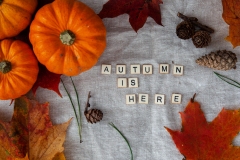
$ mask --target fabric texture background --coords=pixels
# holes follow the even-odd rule
[[[199,102],[208,122],[212,121],[216,117],[223,107],[229,109],[236,109],[240,108],[240,94],[239,89],[224,82],[214,75],[213,70],[205,67],[200,66],[195,63],[196,59],[210,52],[225,49],[235,52],[240,60],[239,53],[240,47],[233,48],[231,44],[223,39],[228,35],[228,26],[222,18],[222,6],[221,1],[217,0],[206,1],[198,0],[163,0],[161,7],[162,22],[163,26],[157,25],[153,19],[149,17],[143,28],[139,29],[137,33],[132,29],[128,21],[129,17],[127,14],[122,15],[115,18],[108,18],[102,19],[107,29],[107,45],[106,49],[96,65],[90,70],[72,78],[79,93],[83,119],[83,132],[82,130],[83,143],[80,144],[76,119],[74,118],[69,127],[64,145],[65,149],[66,160],[126,160],[130,159],[130,153],[127,144],[117,131],[112,128],[108,123],[113,122],[128,139],[133,151],[134,160],[181,160],[183,157],[176,147],[168,132],[163,128],[166,126],[174,130],[181,130],[181,121],[179,113],[184,110],[189,100],[195,93],[197,94],[195,100]],[[177,37],[175,32],[177,24],[183,21],[177,15],[178,11],[188,16],[194,16],[198,18],[201,23],[213,28],[216,31],[211,35],[212,41],[208,47],[196,49],[191,40],[182,40]],[[59,97],[56,93],[45,89],[39,88],[35,99],[43,103],[47,101],[50,102],[50,116],[54,124],[62,123],[75,116],[67,95],[61,82],[59,88],[63,98]],[[88,91],[91,91],[92,98],[90,100],[91,107],[102,110],[104,116],[101,122],[96,124],[88,124],[83,114],[87,99]],[[125,100],[125,94],[139,94],[144,93],[149,94],[149,104],[142,104],[126,105]],[[130,74],[130,64],[153,64],[153,75],[134,75]],[[138,78],[139,82],[139,88],[117,88],[117,77],[134,78]],[[13,111],[13,105],[9,106],[10,100],[6,101],[0,101],[0,106],[1,120],[10,121]],[[98,14],[107,0],[81,0]],[[237,69],[228,71],[216,71],[240,82],[239,62],[237,63]],[[75,104],[77,107],[77,101],[74,90],[69,77],[61,76],[73,98]],[[173,64],[184,65],[184,76],[173,76],[172,71]],[[159,74],[159,63],[169,63],[171,70],[169,74]],[[116,75],[116,64],[126,64],[127,68],[127,75]],[[182,94],[182,104],[171,104],[171,93],[178,93]],[[154,94],[165,94],[165,105],[158,105],[154,103]],[[101,64],[108,64],[112,65],[112,71],[110,75],[101,75]],[[240,135],[233,140],[234,145],[240,145]]]

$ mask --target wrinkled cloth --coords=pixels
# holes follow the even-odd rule
[[[196,93],[195,100],[199,102],[208,122],[212,121],[216,117],[223,107],[229,109],[236,109],[240,108],[240,90],[222,81],[214,74],[212,69],[200,66],[195,63],[196,59],[213,51],[226,49],[236,53],[239,60],[240,47],[233,48],[231,44],[224,39],[228,34],[228,26],[222,18],[222,6],[221,1],[215,0],[208,1],[196,0],[163,0],[161,7],[162,22],[163,26],[156,24],[154,20],[149,17],[143,27],[136,33],[131,27],[128,20],[129,16],[126,14],[113,18],[108,18],[102,19],[107,29],[107,46],[103,54],[96,65],[91,69],[77,76],[72,77],[78,91],[80,99],[83,126],[82,131],[83,143],[79,143],[79,138],[76,118],[73,119],[67,131],[66,140],[64,144],[65,149],[64,152],[67,160],[126,160],[130,159],[130,152],[126,143],[119,133],[108,124],[112,121],[126,137],[131,145],[133,152],[134,160],[182,160],[183,155],[179,152],[169,134],[163,126],[166,126],[174,130],[181,130],[181,120],[179,112],[183,111],[191,97]],[[188,16],[192,16],[197,17],[200,22],[216,30],[211,36],[212,40],[209,46],[202,48],[195,48],[190,38],[186,40],[179,39],[176,35],[176,26],[183,20],[176,16],[178,12]],[[62,95],[62,98],[52,91],[45,89],[39,88],[34,98],[42,103],[48,101],[50,104],[50,114],[53,124],[63,123],[75,115],[68,97],[61,82],[59,88]],[[93,124],[88,123],[83,113],[86,104],[89,90],[91,93],[90,104],[92,108],[100,109],[103,113],[103,118],[99,123]],[[153,75],[148,75],[140,74],[136,75],[130,74],[130,64],[149,64],[153,65]],[[126,94],[135,94],[138,99],[138,94],[148,94],[149,98],[149,104],[138,104],[126,105]],[[13,104],[9,107],[10,101],[0,101],[0,106],[1,120],[10,120],[13,112]],[[138,88],[117,88],[117,78],[138,78]],[[108,0],[81,0],[90,7],[97,13],[99,13],[103,5]],[[239,63],[237,63],[237,70],[217,71],[217,72],[235,80],[240,82],[240,76]],[[66,76],[61,76],[73,98],[74,103],[77,108],[77,99],[70,78]],[[184,72],[182,76],[177,76],[173,75],[172,69],[175,64],[184,66]],[[182,95],[182,100],[181,104],[171,104],[171,96],[174,92]],[[124,75],[116,74],[116,64],[125,64],[128,72]],[[170,74],[159,74],[159,64],[169,64],[170,68]],[[101,64],[108,64],[112,66],[111,74],[107,75],[101,74]],[[165,94],[165,104],[161,105],[155,104],[155,94]],[[240,145],[240,135],[233,140],[234,145]]]

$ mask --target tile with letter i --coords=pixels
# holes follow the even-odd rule
[[[181,102],[182,95],[180,94],[172,94],[172,99],[171,100],[173,104],[180,104]]]
[[[174,65],[173,70],[173,75],[182,76],[183,74],[183,69],[184,69],[182,65]]]
[[[126,74],[126,65],[116,65],[116,74]]]
[[[165,103],[165,95],[163,94],[155,94],[155,104],[159,104],[164,105]]]
[[[141,69],[140,64],[134,64],[132,65],[131,66],[131,74],[140,74],[140,67]]]
[[[137,88],[138,86],[138,78],[128,78],[128,87],[131,88]]]
[[[169,64],[160,64],[159,67],[159,73],[164,74],[168,74],[169,72]]]
[[[104,74],[111,74],[111,65],[103,64],[102,63],[101,73]]]
[[[136,95],[134,94],[130,94],[126,95],[126,104],[136,104]]]
[[[153,74],[153,66],[151,65],[143,65],[143,74]]]
[[[127,86],[127,78],[118,78],[117,80],[117,84],[118,88],[126,88]]]
[[[140,94],[138,95],[139,99],[139,103],[142,104],[148,104],[148,94]]]

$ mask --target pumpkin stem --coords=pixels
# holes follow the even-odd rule
[[[1,62],[0,63],[0,73],[1,71],[4,75],[5,74],[11,71],[12,67],[11,62],[5,60]]]
[[[3,2],[3,0],[0,0],[0,6]]]
[[[74,33],[73,32],[69,30],[67,30],[63,31],[60,35],[60,39],[63,44],[68,45],[72,45],[74,43],[75,39],[76,38]]]

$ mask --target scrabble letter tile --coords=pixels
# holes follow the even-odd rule
[[[131,74],[140,74],[140,64],[134,64],[132,65],[131,66]]]
[[[126,95],[126,104],[136,104],[136,95],[134,94],[130,94]]]
[[[179,75],[179,76],[183,75],[183,69],[184,69],[182,65],[174,65],[173,70],[173,74],[175,75]]]
[[[117,85],[119,88],[126,88],[127,86],[127,78],[118,78]]]
[[[165,95],[161,94],[155,94],[155,104],[165,104]]]
[[[103,64],[102,63],[101,74],[111,74],[111,65]]]
[[[152,67],[153,69],[152,65],[143,65],[143,74],[153,74],[153,70]]]
[[[164,74],[168,74],[169,72],[169,64],[160,64],[159,67],[159,73]]]
[[[126,74],[126,65],[116,65],[116,74]]]
[[[128,78],[128,87],[131,88],[137,88],[138,86],[138,78]]]
[[[172,103],[176,104],[180,104],[181,103],[181,99],[182,95],[180,94],[172,94],[172,101],[171,99]]]
[[[139,103],[142,104],[148,104],[148,94],[141,94],[137,95],[139,96]]]

